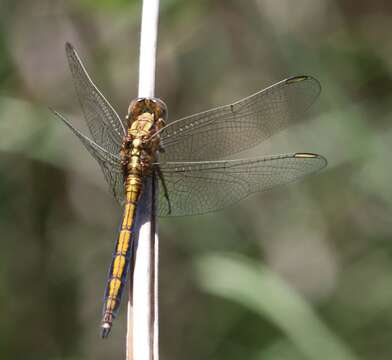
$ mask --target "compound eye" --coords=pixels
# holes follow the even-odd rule
[[[165,121],[166,120],[168,112],[166,104],[162,102],[162,112],[161,119],[162,117]]]
[[[137,113],[139,112],[139,107],[143,105],[144,99],[142,98],[137,98],[133,100],[132,100],[128,108],[128,116],[131,117],[131,116],[134,112]]]
[[[156,106],[158,118],[162,118],[165,120],[167,116],[167,107],[165,103],[160,99],[155,97],[154,102]]]

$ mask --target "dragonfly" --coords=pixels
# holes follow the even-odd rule
[[[131,260],[132,246],[136,236],[135,218],[145,179],[151,177],[160,184],[156,213],[161,216],[179,216],[203,214],[224,208],[252,194],[295,181],[307,175],[318,171],[327,165],[327,160],[321,155],[303,152],[224,161],[224,158],[251,148],[287,127],[296,120],[313,104],[320,92],[320,83],[312,76],[297,76],[286,79],[236,102],[192,115],[167,123],[167,108],[163,101],[157,98],[137,98],[130,103],[126,117],[122,119],[92,81],[74,47],[66,42],[66,55],[77,93],[91,137],[86,136],[77,129],[60,113],[54,110],[54,114],[75,134],[98,163],[114,196],[123,208],[123,212],[106,283],[100,335],[105,339],[109,334],[114,320],[117,315]]]

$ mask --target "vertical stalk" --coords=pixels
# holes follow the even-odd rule
[[[158,19],[159,15],[159,0],[143,0],[140,49],[139,70],[139,86],[138,97],[154,97],[155,87],[156,52],[157,44]]]
[[[135,249],[133,274],[128,305],[127,336],[127,360],[159,360],[158,345],[158,237],[155,221],[155,194],[158,190],[154,178],[147,178],[143,185],[143,191],[140,199],[136,217],[135,230],[137,237],[135,244]],[[159,7],[159,0],[143,0],[140,48],[139,73],[139,85],[138,94],[139,98],[154,97],[155,89],[155,75],[157,38]]]

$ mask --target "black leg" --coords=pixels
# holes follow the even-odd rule
[[[168,213],[170,216],[171,212],[171,204],[169,196],[167,187],[165,181],[164,176],[158,164],[155,168],[155,170],[161,182],[163,189],[165,198],[167,202],[168,206]]]

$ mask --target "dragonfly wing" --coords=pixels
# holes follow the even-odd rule
[[[253,159],[201,162],[177,162],[161,164],[160,167],[168,193],[171,209],[169,213],[169,207],[163,189],[160,190],[159,213],[162,216],[172,215],[177,216],[201,214],[221,209],[238,201],[253,193],[267,190],[271,188],[297,180],[326,166],[327,162],[325,158],[316,154],[300,153],[280,155]]]
[[[310,76],[297,76],[282,81],[235,103],[190,116],[171,123],[161,130],[161,142],[165,150],[161,157],[161,161],[197,161],[218,159],[251,148],[296,121],[308,109],[318,96],[321,90],[319,82]]]
[[[69,65],[73,78],[77,94],[84,113],[85,118],[91,134],[94,141],[101,147],[113,154],[118,154],[120,150],[122,139],[125,134],[125,128],[118,115],[111,105],[93,83],[86,70],[76,51],[71,44],[66,43],[66,53]]]
[[[56,111],[52,110],[55,115],[66,124],[81,141],[92,156],[96,159],[100,166],[107,182],[112,190],[114,196],[119,203],[122,204],[124,199],[124,187],[122,166],[118,156],[109,152],[83,134],[72,125],[63,115]]]

